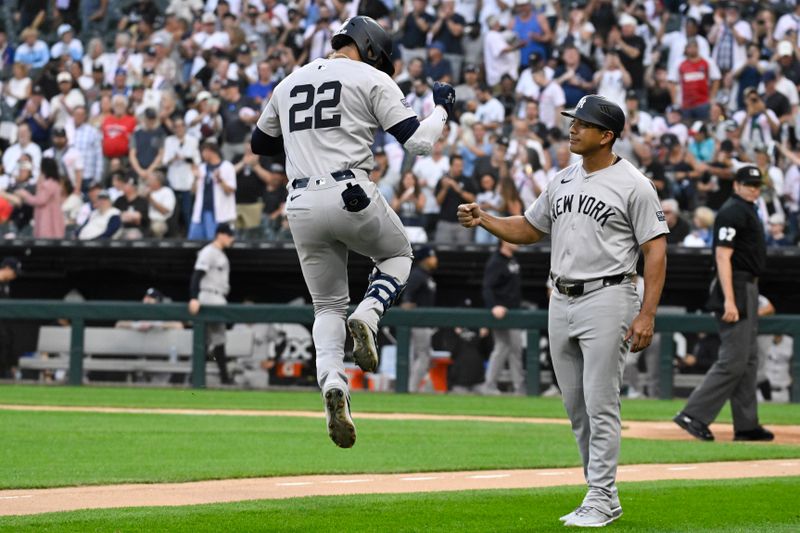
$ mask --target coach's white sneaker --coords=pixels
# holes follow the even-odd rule
[[[580,507],[579,507],[567,514],[560,517],[558,521],[565,522],[566,522],[572,518]]]
[[[577,511],[582,508],[580,506],[568,514],[560,516],[559,521],[566,522],[575,516]],[[611,509],[612,515],[615,519],[622,515],[622,509],[619,505]]]
[[[351,316],[346,323],[354,340],[353,356],[356,363],[364,372],[376,372],[378,365],[378,357],[376,335],[370,328],[366,322],[360,319]]]
[[[572,527],[603,527],[611,523],[623,515],[621,507],[613,508],[610,515],[593,507],[581,506],[573,512],[571,517],[564,522],[565,526]]]
[[[356,430],[350,414],[350,404],[349,395],[339,388],[331,388],[324,393],[324,402],[326,413],[326,419],[329,436],[336,445],[342,448],[349,448],[354,445],[356,438]]]

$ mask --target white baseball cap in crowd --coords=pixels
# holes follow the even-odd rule
[[[212,96],[210,92],[206,91],[200,91],[197,95],[195,99],[195,101],[199,103],[199,102],[210,99]]]
[[[779,225],[784,224],[786,224],[786,217],[783,216],[783,213],[772,213],[767,221],[771,224]]]
[[[71,74],[67,72],[60,72],[57,76],[57,83],[68,82],[72,82],[73,80]]]
[[[783,225],[786,223],[785,218],[785,216],[781,213],[776,212],[769,216],[768,221],[769,224],[776,225]]]
[[[74,32],[74,31],[71,25],[69,24],[64,23],[64,24],[59,25],[57,29],[57,35],[60,39],[63,35],[69,32]]]
[[[531,0],[515,0],[514,5],[518,6],[529,5],[531,2]]]
[[[787,56],[791,56],[793,53],[793,45],[788,41],[784,40],[780,41],[777,47],[777,50],[779,57]]]
[[[638,26],[638,22],[636,18],[632,16],[627,13],[623,13],[619,18],[619,23],[620,27],[628,25]]]
[[[212,13],[208,13],[208,12],[203,14],[201,18],[201,22],[204,24],[214,23],[216,22],[216,18],[214,14]]]

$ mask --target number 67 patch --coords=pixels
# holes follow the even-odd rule
[[[718,240],[723,241],[732,242],[736,234],[736,229],[731,227],[720,227],[718,233]]]

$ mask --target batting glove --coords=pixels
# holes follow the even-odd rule
[[[442,105],[445,109],[448,115],[448,119],[454,117],[454,105],[456,100],[454,88],[450,85],[445,83],[435,82],[433,86],[433,97],[435,105]]]

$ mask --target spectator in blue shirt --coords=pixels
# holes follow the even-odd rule
[[[479,122],[475,122],[472,126],[471,132],[464,131],[458,147],[458,154],[462,157],[463,163],[463,174],[467,176],[472,176],[474,172],[475,163],[478,158],[492,154],[492,144],[487,133],[485,125]]]
[[[262,107],[265,102],[268,101],[276,84],[272,79],[273,73],[269,61],[261,61],[258,66],[258,80],[249,85],[246,92],[246,96],[256,102]]]
[[[75,32],[72,26],[68,24],[60,24],[57,30],[59,41],[52,45],[50,52],[53,58],[58,58],[64,56],[68,56],[74,61],[79,62],[83,59],[84,50],[81,41],[75,38]]]
[[[452,68],[450,62],[444,58],[445,47],[443,43],[435,41],[430,45],[428,52],[428,60],[425,67],[425,76],[431,80],[446,83],[450,83],[452,76]]]
[[[15,56],[15,61],[27,64],[32,68],[38,69],[44,67],[48,62],[50,58],[49,48],[45,42],[38,39],[38,30],[31,28],[27,28],[20,33],[23,43],[16,49]]]
[[[520,53],[520,63],[522,68],[527,68],[530,55],[536,53],[545,58],[549,57],[549,50],[548,43],[552,41],[553,35],[548,22],[544,14],[534,12],[532,5],[528,2],[517,6],[518,12],[515,18],[513,30],[520,42],[524,44]]]
[[[564,48],[562,55],[563,64],[556,68],[553,76],[555,83],[560,84],[564,90],[566,102],[564,107],[569,108],[575,107],[580,99],[591,91],[593,87],[592,80],[593,76],[593,72],[591,68],[581,61],[581,57],[577,48],[571,44],[567,44]]]
[[[792,240],[786,234],[786,222],[784,213],[775,213],[769,216],[767,229],[766,242],[767,246],[772,247],[793,246]]]

